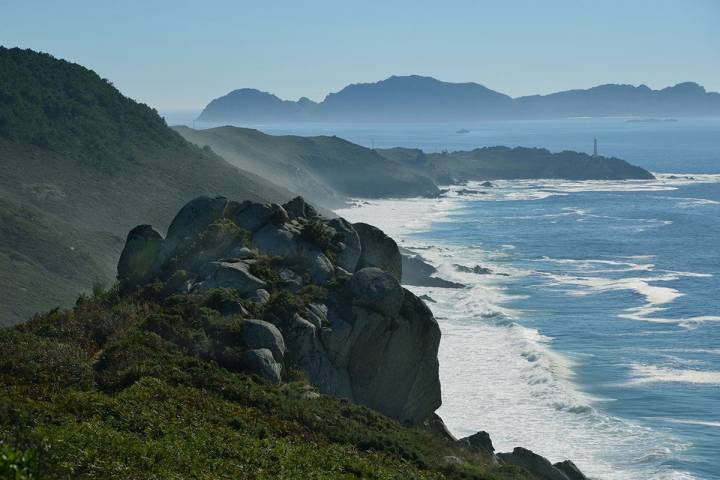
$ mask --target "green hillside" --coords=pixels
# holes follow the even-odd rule
[[[438,189],[428,177],[380,155],[375,151],[334,136],[303,137],[291,135],[279,136],[269,135],[253,129],[226,126],[204,130],[194,130],[187,127],[173,127],[188,140],[200,146],[209,145],[214,151],[233,164],[295,191],[312,200],[325,205],[338,206],[344,197],[405,197],[437,195]]]
[[[53,311],[12,329],[0,329],[0,440],[0,453],[16,460],[0,460],[0,470],[14,466],[29,473],[15,479],[166,479],[170,478],[233,479],[311,478],[316,479],[532,479],[518,467],[496,465],[487,453],[447,441],[420,428],[408,428],[372,410],[343,400],[316,394],[298,373],[288,382],[277,385],[221,366],[213,358],[213,346],[220,340],[232,348],[241,320],[228,321],[215,309],[219,292],[163,297],[152,287],[132,296],[123,296],[114,291],[81,298],[72,310]]]
[[[127,230],[145,220],[164,229],[178,208],[196,195],[219,194],[240,198],[282,201],[292,197],[291,193],[252,174],[238,170],[213,153],[190,144],[169,128],[153,109],[125,97],[106,80],[84,67],[29,50],[0,48],[0,216],[0,284],[4,287],[0,302],[0,325],[15,323],[28,318],[32,313],[72,302],[81,288],[88,291],[94,283],[110,283],[114,277],[114,268]]]

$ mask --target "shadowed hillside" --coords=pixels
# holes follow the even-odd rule
[[[186,139],[200,146],[208,145],[229,162],[239,167],[255,173],[324,205],[338,206],[344,197],[408,197],[437,195],[438,189],[429,178],[380,155],[375,151],[334,136],[303,137],[290,135],[284,136],[267,135],[257,130],[226,126],[204,130],[194,130],[187,127],[173,127]]]
[[[88,290],[95,283],[109,283],[113,277],[113,268],[128,229],[143,220],[155,222],[161,228],[165,228],[175,211],[189,199],[200,194],[224,194],[242,198],[280,201],[291,197],[290,193],[254,175],[238,170],[213,153],[190,144],[169,128],[153,109],[125,97],[107,81],[84,67],[28,50],[0,48],[0,217],[0,282],[4,293],[0,298],[0,324],[16,323],[37,311],[73,301],[80,289]]]

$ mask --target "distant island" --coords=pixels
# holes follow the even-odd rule
[[[544,95],[533,95],[514,98],[476,83],[451,83],[424,76],[395,76],[373,83],[352,84],[335,93],[328,94],[320,103],[304,97],[297,101],[283,100],[271,93],[249,88],[238,89],[210,102],[199,115],[198,121],[217,124],[229,123],[322,122],[437,122],[522,119],[541,119],[620,116],[657,118],[705,116],[720,116],[720,93],[709,92],[695,82],[686,82],[654,91],[645,85],[608,84],[586,89],[576,89]]]

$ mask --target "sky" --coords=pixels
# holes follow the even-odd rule
[[[254,87],[293,101],[304,95],[317,101],[351,83],[379,81],[392,75],[419,74],[454,82],[472,81],[513,96],[544,93],[608,83],[645,84],[655,89],[685,81],[695,81],[712,91],[720,91],[720,0],[539,0],[351,1],[276,0],[248,1],[125,0],[120,2],[96,0],[0,0],[0,45],[35,49],[81,64],[109,79],[125,94],[162,111],[200,109],[210,101],[237,88]]]

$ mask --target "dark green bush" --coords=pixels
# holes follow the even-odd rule
[[[34,451],[19,452],[15,450],[8,445],[0,443],[0,479],[5,480],[30,480],[39,478],[36,473],[37,467],[36,455]]]

